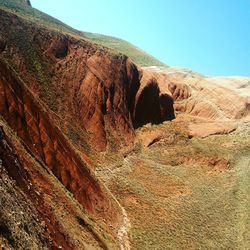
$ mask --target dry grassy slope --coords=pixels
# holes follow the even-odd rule
[[[2,249],[48,249],[49,246],[51,246],[51,240],[48,236],[46,232],[45,226],[40,222],[38,214],[34,206],[21,191],[16,185],[16,183],[10,177],[6,171],[5,167],[1,160],[0,165],[0,169],[1,173],[0,180],[0,236],[0,245]]]
[[[133,152],[118,159],[117,155],[106,163],[107,170],[100,169],[99,173],[117,197],[126,210],[131,223],[130,237],[132,249],[248,249],[250,245],[249,231],[250,227],[250,187],[249,183],[250,177],[250,124],[241,124],[237,131],[227,135],[211,136],[204,139],[194,138],[190,140],[187,133],[185,121],[173,121],[159,125],[147,126],[137,130],[139,141]],[[153,134],[160,135],[158,141],[146,148],[143,143]]]
[[[166,65],[150,55],[126,41],[117,38],[89,32],[83,32],[76,30],[60,21],[40,11],[30,7],[25,1],[21,0],[0,0],[0,7],[6,10],[11,11],[23,17],[27,20],[31,21],[48,28],[74,36],[78,37],[80,39],[84,39],[103,47],[112,49],[116,53],[120,53],[128,55],[135,63],[141,66],[150,66],[154,65],[168,67]]]

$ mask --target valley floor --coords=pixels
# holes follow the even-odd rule
[[[228,135],[216,135],[202,139],[194,138],[189,140],[184,129],[179,129],[185,124],[175,121],[156,126],[145,126],[137,131],[139,140],[136,148],[125,158],[115,156],[107,161],[105,167],[99,167],[98,172],[126,210],[131,223],[130,236],[131,249],[240,249],[250,249],[250,217],[250,128],[249,124],[242,123],[235,132]],[[140,137],[141,134],[159,133],[159,131],[167,131],[159,140],[148,147],[143,146],[144,137]]]

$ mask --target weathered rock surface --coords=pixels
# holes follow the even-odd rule
[[[122,158],[122,164],[110,164],[116,161],[114,153],[124,148],[122,153],[139,151],[142,144],[142,151],[166,145],[166,149],[159,148],[165,155],[161,160],[163,164],[174,166],[182,164],[201,164],[224,170],[228,168],[228,161],[217,156],[211,157],[195,153],[196,158],[186,152],[180,157],[179,152],[192,136],[205,137],[214,134],[226,134],[235,130],[239,121],[250,121],[250,87],[248,78],[209,78],[186,70],[168,69],[153,67],[140,69],[127,57],[91,43],[79,36],[56,31],[52,28],[41,27],[11,12],[0,10],[0,126],[4,127],[0,132],[0,158],[5,170],[6,179],[13,180],[16,184],[14,196],[22,202],[19,193],[23,193],[25,198],[17,211],[26,207],[28,211],[34,211],[36,221],[42,224],[29,237],[25,238],[29,228],[23,227],[21,233],[28,242],[18,241],[13,223],[3,223],[9,227],[0,228],[6,230],[3,239],[7,247],[12,244],[17,249],[19,243],[25,248],[41,247],[71,249],[116,249],[120,246],[129,249],[128,229],[130,224],[126,212],[95,175],[95,163],[100,163],[102,156],[110,166],[105,166],[109,175],[123,172],[118,168],[124,164],[127,172],[132,171],[126,166],[127,159]],[[176,122],[167,123],[162,126],[148,126],[148,131],[140,130],[136,137],[134,129],[149,123],[156,124],[176,118]],[[30,223],[35,220],[29,217],[14,216],[15,221],[26,219]],[[172,162],[171,154],[178,158]],[[131,147],[136,139],[139,144]],[[52,239],[46,246],[45,239]],[[162,192],[161,185],[157,194]],[[30,1],[23,1],[29,5]]]
[[[2,62],[0,62],[0,113],[4,118],[23,140],[32,152],[51,169],[57,178],[63,183],[66,188],[70,190],[84,207],[91,211],[98,209],[98,202],[101,207],[105,204],[109,204],[105,198],[100,186],[93,176],[87,164],[76,154],[59,129],[55,126],[53,124],[45,110],[36,102],[29,91],[22,82],[12,73],[11,69]]]
[[[159,124],[161,121],[160,97],[160,91],[157,82],[153,79],[147,83],[145,87],[140,90],[137,94],[135,110],[134,115],[134,125],[135,127],[139,127],[143,125],[148,123]]]
[[[167,120],[171,120],[175,118],[174,109],[174,100],[172,96],[168,93],[161,93],[159,85],[157,78],[152,77],[145,80],[144,72],[143,72],[140,89],[137,93],[134,114],[134,127],[137,128],[142,126],[148,123],[157,124]]]
[[[144,68],[143,73],[144,79],[141,79],[145,81],[150,77],[153,77],[157,80],[161,93],[167,93],[171,95],[175,101],[174,106],[176,111],[196,116],[214,120],[244,119],[248,119],[250,111],[249,106],[250,89],[249,78],[231,77],[226,78],[214,77],[206,77],[189,71],[174,69],[165,69],[150,67],[152,68]]]
[[[25,160],[26,154],[30,155],[50,169],[59,181],[73,194],[75,198],[89,213],[98,218],[107,218],[114,223],[119,221],[116,204],[110,196],[105,188],[94,176],[88,163],[76,153],[75,149],[72,147],[58,127],[54,125],[50,117],[42,105],[35,100],[32,94],[22,81],[16,76],[13,70],[5,63],[1,60],[0,67],[0,112],[3,117],[22,140],[27,151],[15,153],[21,157],[20,162],[26,163],[17,165],[20,169],[13,168],[12,159],[14,163],[16,158],[8,153],[4,153],[4,145],[1,143],[0,157],[5,164],[10,175],[18,184],[21,189],[29,195],[29,186],[27,182],[25,172],[32,173],[36,167],[36,163]],[[52,236],[56,225],[47,220],[47,224],[51,231]],[[42,214],[46,211],[46,207],[36,207]],[[54,234],[55,241],[61,243],[60,236]],[[42,182],[40,189],[46,189],[47,184]],[[33,189],[39,184],[35,183]],[[38,178],[33,176],[28,178]],[[51,186],[52,190],[56,187]],[[26,168],[26,171],[21,170]]]
[[[10,41],[8,48],[5,52],[5,58],[17,69],[20,76],[28,84],[30,89],[41,99],[48,108],[52,110],[61,127],[65,132],[80,149],[84,151],[89,147],[98,151],[104,151],[107,149],[116,149],[133,144],[134,136],[132,118],[136,93],[139,87],[139,73],[136,67],[129,58],[123,55],[119,55],[97,46],[83,39],[48,31],[39,27],[32,26],[17,16],[13,16],[2,11],[3,18],[0,20],[3,24],[0,30],[0,35],[2,34]],[[14,19],[15,25],[12,24]]]
[[[177,113],[185,114],[191,117],[200,118],[193,124],[189,124],[190,136],[199,136],[203,137],[213,134],[223,134],[233,132],[236,128],[236,123],[240,121],[250,121],[250,89],[249,78],[231,77],[226,78],[220,77],[205,77],[190,71],[181,70],[168,68],[168,69],[153,67],[143,68],[143,75],[141,83],[141,88],[143,88],[149,79],[154,78],[157,83],[161,95],[165,94],[171,97],[173,101],[173,110]]]
[[[5,211],[12,210],[13,215],[12,222],[4,222],[6,234],[2,234],[4,243],[19,249],[32,248],[44,249],[47,245],[49,249],[56,249],[60,248],[67,249],[75,249],[93,247],[96,249],[117,249],[117,245],[111,233],[111,229],[104,225],[107,220],[114,225],[117,219],[115,210],[105,217],[105,212],[99,211],[100,215],[99,220],[97,214],[90,217],[87,211],[69,193],[63,185],[53,174],[49,169],[27,146],[23,141],[19,139],[4,121],[0,120],[1,135],[0,144],[0,157],[3,168],[1,171],[4,184],[10,181],[14,185],[13,196],[19,204],[16,208],[12,203],[10,207],[4,209],[10,201],[6,200],[8,196],[8,186],[3,185],[3,195],[1,195],[1,205]],[[16,222],[23,221],[25,224],[18,230]],[[27,211],[33,211],[34,211],[32,218],[26,215]],[[4,212],[2,212],[3,220],[7,219],[9,215]],[[17,215],[21,207],[23,214]],[[31,232],[28,232],[34,227],[37,228]],[[24,239],[20,239],[20,235],[23,235]],[[36,223],[32,223],[34,217]],[[110,198],[109,202],[113,203]],[[105,235],[105,240],[102,236]]]

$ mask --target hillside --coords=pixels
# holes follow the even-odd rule
[[[0,0],[0,246],[4,249],[118,249],[126,250],[177,249],[248,249],[250,245],[250,185],[250,77],[206,77],[193,71],[167,67],[127,42],[111,37],[77,31],[63,23],[33,8],[24,0]]]
[[[28,20],[55,30],[65,33],[80,37],[82,39],[87,39],[95,43],[109,48],[114,50],[119,53],[122,53],[127,55],[137,64],[141,66],[166,66],[166,65],[149,55],[145,52],[131,44],[123,40],[116,38],[99,34],[84,32],[79,31],[72,28],[58,20],[40,11],[30,7],[24,0],[16,1],[18,0],[0,0],[0,6],[5,9],[10,10],[16,14],[20,15],[24,18]]]
[[[161,62],[155,58],[149,55],[140,49],[129,43],[121,39],[116,38],[99,34],[91,33],[87,32],[83,32],[83,36],[89,39],[93,42],[104,46],[113,49],[118,52],[122,53],[130,57],[134,62],[140,66],[146,67],[147,66],[158,66],[167,67],[167,65]]]

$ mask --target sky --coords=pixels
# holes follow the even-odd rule
[[[161,61],[171,66],[176,66],[191,69],[205,75],[218,76],[250,76],[250,0],[70,0],[31,0],[32,6],[54,17],[79,30],[114,36],[125,40],[135,45]]]

